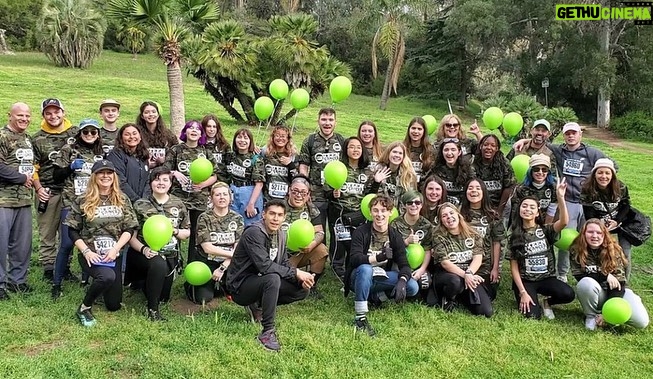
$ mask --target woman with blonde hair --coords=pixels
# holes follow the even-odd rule
[[[76,310],[76,315],[83,326],[89,327],[95,325],[96,321],[91,311],[91,307],[99,296],[103,294],[105,307],[110,311],[116,311],[121,308],[122,294],[122,282],[121,278],[122,258],[120,251],[130,240],[134,231],[138,226],[137,219],[128,197],[122,193],[113,163],[107,160],[100,160],[92,166],[90,179],[84,196],[77,197],[73,203],[64,223],[69,228],[69,236],[79,250],[78,260],[84,272],[93,278],[82,303]]]
[[[645,328],[649,322],[649,316],[639,296],[626,286],[627,281],[626,272],[627,259],[622,249],[611,236],[610,232],[604,221],[597,218],[591,218],[585,223],[570,249],[570,258],[572,273],[578,282],[576,288],[577,295],[585,316],[585,327],[589,330],[595,330],[597,326],[604,326],[604,321],[601,312],[604,303],[609,299],[615,297],[621,297],[629,303],[633,313],[627,324],[637,328]]]
[[[381,183],[380,192],[393,199],[396,204],[403,193],[409,190],[417,190],[417,177],[414,171],[405,146],[402,141],[396,141],[389,144],[383,153],[377,165],[376,172],[382,172],[388,177]]]
[[[470,127],[469,132],[475,135],[476,141],[467,137],[465,132],[462,127],[462,122],[458,115],[452,114],[447,114],[442,118],[437,131],[436,132],[436,140],[434,143],[434,147],[436,150],[436,154],[439,147],[439,143],[446,138],[456,138],[461,141],[461,145],[462,155],[466,156],[470,156],[477,150],[478,142],[483,136],[478,127],[475,121]]]

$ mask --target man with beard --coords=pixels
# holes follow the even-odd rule
[[[530,132],[532,138],[528,141],[520,151],[516,151],[513,147],[506,156],[509,162],[513,159],[515,155],[522,154],[528,155],[529,157],[535,154],[543,154],[548,156],[551,160],[551,171],[556,172],[555,157],[553,153],[547,144],[551,135],[551,127],[549,122],[544,119],[539,119],[534,122]]]

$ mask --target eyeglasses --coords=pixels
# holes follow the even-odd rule
[[[409,201],[404,204],[407,206],[414,205],[418,206],[422,205],[422,201],[420,200],[412,200],[414,201]]]
[[[460,126],[460,124],[458,123],[445,123],[444,125],[448,128],[456,128]]]
[[[94,129],[84,129],[83,131],[82,129],[82,134],[85,135],[90,135],[94,136],[98,134],[98,131]]]
[[[296,196],[300,196],[303,197],[308,195],[308,191],[302,191],[294,189],[292,189],[291,188],[290,193]]]
[[[457,144],[459,143],[459,139],[455,138],[446,138],[444,139],[443,139],[442,143],[452,143],[452,142]]]
[[[201,131],[202,129],[200,125],[192,125],[187,128],[189,130],[193,129],[191,130],[194,130]]]
[[[548,173],[549,169],[546,167],[534,167],[533,169],[532,167],[532,172],[537,173],[537,172]]]

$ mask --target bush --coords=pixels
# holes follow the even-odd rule
[[[653,142],[653,117],[645,112],[639,111],[634,112],[627,112],[624,116],[613,118],[610,124],[610,129],[622,138],[639,140],[647,142]]]

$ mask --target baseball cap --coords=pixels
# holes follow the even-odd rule
[[[581,128],[579,124],[575,122],[569,122],[564,125],[562,130],[563,134],[567,132],[568,131],[572,131],[581,132]]]
[[[86,127],[90,126],[100,129],[100,126],[98,121],[94,119],[90,118],[86,118],[86,119],[81,120],[79,124],[79,129],[80,131]]]
[[[551,127],[549,122],[547,120],[543,119],[539,119],[535,121],[533,125],[533,128],[535,128],[538,126],[545,126],[548,131],[551,131]]]
[[[97,161],[93,164],[91,171],[93,173],[103,170],[108,170],[114,172],[115,172],[115,167],[112,162],[105,159]]]
[[[103,107],[108,106],[113,106],[119,109],[120,109],[120,103],[117,101],[113,99],[106,99],[101,102],[99,109],[101,111]]]
[[[41,105],[41,111],[42,115],[44,111],[47,107],[53,106],[58,108],[62,110],[63,111],[65,110],[62,103],[59,99],[53,98],[44,99]]]

